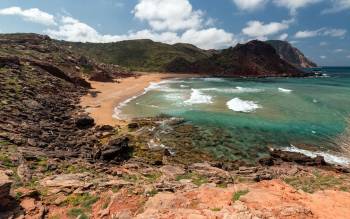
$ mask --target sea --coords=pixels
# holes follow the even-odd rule
[[[314,70],[321,72],[323,76],[302,78],[195,78],[166,80],[159,83],[152,83],[141,95],[133,97],[119,105],[115,110],[114,117],[124,119],[143,117],[151,117],[165,114],[174,117],[184,118],[187,122],[213,133],[227,133],[228,137],[219,142],[209,144],[199,143],[198,148],[203,147],[203,150],[210,150],[213,154],[234,160],[243,158],[255,160],[265,156],[269,149],[274,148],[302,153],[311,157],[319,155],[323,156],[327,162],[346,166],[350,166],[350,67],[322,67]]]

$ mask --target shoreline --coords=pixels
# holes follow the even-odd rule
[[[145,88],[146,88],[152,83],[158,83],[164,80],[178,78],[182,78],[199,77],[195,74],[185,74],[163,73],[143,73],[137,72],[138,75],[133,76],[135,77],[130,77],[119,79],[118,78],[118,82],[114,82],[108,83],[104,82],[88,81],[93,87],[92,91],[97,92],[97,96],[92,96],[90,92],[84,96],[80,99],[80,104],[85,111],[95,120],[96,125],[112,125],[112,126],[125,124],[126,120],[121,120],[113,117],[116,108],[120,104],[135,96],[137,96],[143,93]]]

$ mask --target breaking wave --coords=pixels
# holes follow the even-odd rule
[[[206,95],[202,93],[199,89],[191,89],[192,91],[190,98],[183,103],[191,105],[194,104],[208,104],[212,103],[212,97],[210,95]]]
[[[210,91],[226,93],[256,93],[265,91],[262,89],[253,88],[239,87],[235,87],[237,88],[206,88],[200,89],[198,90],[205,91]]]
[[[291,93],[293,90],[282,88],[278,88],[279,93],[280,92],[287,93]]]
[[[222,78],[221,78],[201,78],[201,80],[211,82],[222,82],[226,80]]]
[[[289,146],[291,147],[282,148],[283,151],[286,151],[300,153],[312,158],[314,158],[318,156],[320,156],[324,157],[325,161],[329,163],[334,164],[345,166],[349,166],[350,164],[350,159],[346,157],[339,156],[325,152],[311,151],[303,149],[298,148],[293,145]]]
[[[238,112],[252,112],[259,108],[263,108],[255,102],[254,101],[250,101],[242,100],[238,98],[234,98],[226,103],[227,107],[232,110]]]

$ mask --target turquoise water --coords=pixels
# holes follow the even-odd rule
[[[230,158],[230,149],[238,149],[243,153],[248,152],[252,158],[258,158],[266,152],[268,147],[275,147],[286,148],[290,147],[334,154],[342,154],[342,148],[347,135],[347,130],[350,112],[350,68],[321,68],[329,77],[307,78],[283,78],[249,79],[202,78],[176,79],[150,85],[143,95],[134,98],[121,105],[117,111],[120,118],[154,116],[165,114],[176,117],[181,117],[205,130],[211,130],[217,133],[221,130],[230,135],[230,139],[217,145],[211,145],[213,150],[221,148]]]

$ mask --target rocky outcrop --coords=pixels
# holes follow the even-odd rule
[[[48,72],[50,74],[54,76],[64,80],[68,82],[70,82],[76,85],[84,87],[89,89],[92,88],[90,83],[89,83],[82,78],[77,76],[71,77],[57,67],[49,63],[40,62],[31,60],[30,62],[32,66],[37,66]]]
[[[92,74],[89,79],[89,80],[93,81],[104,82],[113,82],[113,77],[110,73],[103,71],[97,71],[93,73]]]
[[[312,158],[303,154],[294,152],[290,152],[286,151],[278,150],[275,149],[270,151],[271,159],[275,159],[284,161],[285,162],[294,162],[302,165],[313,166],[324,166],[328,165],[322,156],[317,156],[316,158]],[[263,163],[267,161],[265,160],[261,160],[264,161],[260,163]]]
[[[93,118],[87,115],[82,115],[84,116],[79,116],[76,120],[76,126],[80,129],[86,129],[91,128],[95,125],[94,120]]]
[[[10,202],[11,197],[10,196],[10,191],[13,181],[11,181],[6,173],[6,171],[0,170],[0,207],[0,216],[3,209],[4,211]]]
[[[128,146],[129,139],[126,137],[119,137],[121,138],[117,138],[110,140],[107,144],[103,146],[95,153],[95,157],[96,159],[100,159],[104,161],[108,161],[121,162],[130,158],[132,152],[132,148]]]
[[[267,43],[274,47],[276,51],[280,56],[283,59],[296,67],[301,68],[310,68],[317,67],[317,64],[316,64],[307,58],[305,56],[300,50],[292,46],[289,42],[285,41],[275,40],[270,40],[265,42]]]
[[[265,77],[269,76],[288,77],[307,76],[307,73],[295,67],[286,61],[280,58],[275,49],[270,44],[255,40],[244,44],[239,44],[232,48],[226,49],[208,58],[197,61],[192,63],[182,59],[176,59],[171,63],[168,64],[166,69],[171,72],[181,72],[205,74],[226,77]]]
[[[18,57],[14,56],[0,56],[0,65],[1,69],[3,67],[9,67],[13,68],[21,66],[20,65],[20,59]]]

